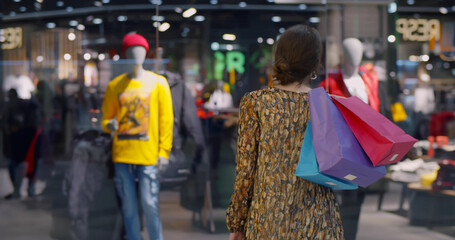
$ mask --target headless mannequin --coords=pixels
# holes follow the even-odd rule
[[[343,73],[343,80],[348,90],[352,96],[357,96],[363,101],[368,104],[368,97],[365,84],[363,80],[358,71],[362,59],[363,51],[363,45],[358,39],[354,38],[348,38],[343,41],[344,60],[342,69]]]

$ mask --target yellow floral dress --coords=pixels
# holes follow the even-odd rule
[[[298,93],[271,87],[267,89],[251,92],[244,96],[241,102],[239,121],[239,136],[237,144],[236,174],[234,189],[227,212],[226,222],[230,232],[243,232],[247,239],[271,240],[307,239],[344,239],[344,234],[340,216],[338,203],[332,190],[323,186],[307,181],[294,175],[298,161],[307,123],[309,119],[309,110],[308,95],[304,93]]]

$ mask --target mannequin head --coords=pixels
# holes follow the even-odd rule
[[[278,81],[281,85],[285,85],[293,83],[303,84],[309,82],[309,78],[316,72],[320,63],[322,50],[322,44],[320,36],[317,30],[307,25],[295,25],[284,32],[276,43],[274,53],[273,76],[274,80]]]
[[[345,75],[351,76],[355,74],[358,74],[358,70],[357,70],[360,65],[362,59],[363,51],[363,45],[358,39],[354,38],[347,38],[342,42],[344,56],[343,67],[343,68]]]
[[[132,34],[126,34],[122,42],[122,50],[124,55],[127,59],[131,60],[127,67],[131,77],[137,78],[141,76],[143,69],[142,64],[144,63],[147,51],[148,51],[149,47],[147,40],[142,36],[133,32]]]
[[[144,62],[146,55],[146,50],[144,47],[136,45],[137,46],[132,46],[127,49],[125,54],[127,59],[133,60],[132,63],[134,65],[142,65]]]

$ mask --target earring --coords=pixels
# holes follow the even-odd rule
[[[311,80],[313,80],[317,79],[318,76],[317,76],[316,72],[313,72],[311,76]]]

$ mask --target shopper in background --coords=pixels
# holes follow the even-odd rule
[[[129,240],[141,240],[140,225],[137,202],[136,179],[138,179],[142,209],[146,218],[146,225],[150,240],[162,240],[162,228],[159,216],[159,186],[158,177],[159,171],[164,171],[169,162],[169,153],[172,147],[173,117],[172,99],[168,83],[164,77],[143,69],[143,63],[149,47],[147,41],[143,36],[136,34],[127,34],[124,38],[122,44],[122,50],[130,62],[129,67],[129,72],[119,75],[108,84],[102,107],[103,116],[102,123],[104,131],[115,133],[112,152],[115,170],[115,182],[118,194],[121,200],[125,228]]]
[[[273,75],[276,85],[267,89],[251,92],[243,97],[240,107],[239,136],[237,145],[236,176],[233,194],[227,212],[227,225],[232,239],[345,239],[337,201],[335,195],[331,189],[299,178],[294,175],[298,161],[305,131],[309,118],[308,93],[310,80],[317,77],[316,72],[321,60],[322,45],[319,33],[314,29],[305,25],[296,25],[285,31],[277,41],[274,58]]]

